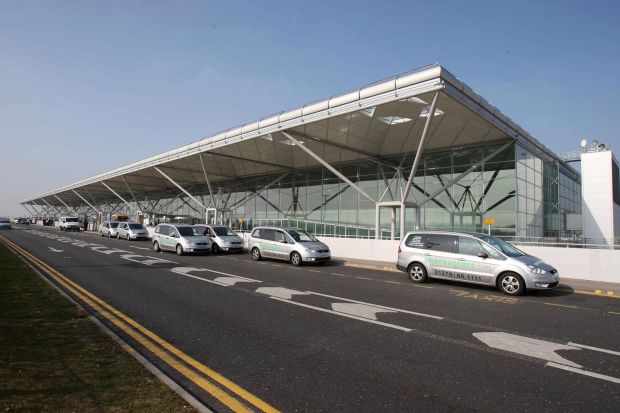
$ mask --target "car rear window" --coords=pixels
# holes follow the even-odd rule
[[[417,234],[410,234],[407,238],[405,242],[405,246],[410,248],[425,249],[426,249],[426,245],[428,240],[428,234],[421,234],[415,233]]]
[[[439,252],[448,252],[453,253],[455,246],[456,236],[439,234],[429,234],[429,238],[427,244],[427,249]]]

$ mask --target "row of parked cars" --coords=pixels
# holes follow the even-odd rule
[[[555,268],[500,239],[483,234],[436,231],[411,231],[403,237],[398,249],[397,268],[407,273],[409,280],[415,283],[423,283],[432,278],[445,279],[477,284],[496,286],[503,293],[509,295],[521,295],[528,289],[554,289],[559,283],[559,274]],[[323,263],[332,259],[329,247],[310,234],[300,229],[261,226],[253,229],[248,239],[247,247],[253,260],[268,258],[288,261],[296,267],[305,263]],[[154,251],[173,251],[179,255],[204,252],[243,252],[244,240],[231,229],[225,226],[213,225],[159,224],[154,231],[152,242]],[[100,231],[102,236],[130,239],[148,239],[148,233],[141,224],[129,222],[103,222]]]

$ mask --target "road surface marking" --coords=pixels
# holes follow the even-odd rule
[[[568,366],[551,362],[547,362],[546,366],[553,367],[571,372],[580,374],[603,380],[609,381],[615,383],[620,384],[620,379],[614,377],[592,372],[586,371]]]
[[[206,282],[228,287],[234,285],[238,282],[255,282],[260,283],[261,281],[239,276],[234,275],[217,271],[211,270],[205,268],[187,267],[176,267],[169,270],[172,272],[184,276]],[[216,279],[212,280],[189,274],[191,272],[209,272],[224,275],[224,277],[217,277]]]
[[[321,271],[309,269],[308,271],[311,272],[317,273],[321,273]]]
[[[391,313],[398,313],[393,310],[389,310],[363,304],[351,303],[332,303],[332,309],[335,311],[348,314],[370,319],[377,320],[376,314],[380,312]]]
[[[620,356],[620,352],[611,350],[604,349],[596,347],[579,344],[577,343],[569,342],[568,345],[570,345],[578,347],[585,349],[601,352],[618,356]]]
[[[231,392],[237,395],[265,412],[278,412],[276,409],[211,369],[194,359],[130,318],[80,286],[33,255],[0,235],[0,240],[16,252],[42,268],[59,284],[93,308],[103,317],[118,327],[166,363],[178,371],[208,393],[235,412],[249,412],[253,411],[230,395],[170,356],[162,348],[215,381]],[[159,344],[161,348],[154,345]]]
[[[543,303],[546,305],[561,307],[570,308],[576,309],[579,309],[579,307],[568,305],[558,304],[546,302]]]
[[[616,312],[610,311],[607,313],[618,315],[620,315],[620,312]]]
[[[48,247],[51,253],[52,252],[59,253],[65,251],[63,250],[57,249],[50,247]]]
[[[178,264],[178,263],[171,261],[163,259],[157,258],[152,258],[145,256],[134,254],[125,254],[120,256],[120,258],[137,263],[143,264],[149,266],[155,264]],[[138,258],[146,258],[145,260],[141,260]]]
[[[240,277],[219,277],[215,279],[212,281],[220,284],[228,286],[234,286],[236,283],[241,282],[246,282],[244,283],[253,282],[259,282],[261,281],[254,280],[244,279]]]
[[[149,251],[150,249],[151,248],[142,247],[134,246],[130,246],[128,247],[141,250],[145,250]]]
[[[373,320],[366,318],[339,312],[298,302],[296,302],[281,298],[272,296],[271,298],[275,300],[299,306],[312,309],[319,311],[328,313],[340,316],[354,319],[366,322],[396,329],[408,332],[412,331],[412,329],[396,325]]]
[[[392,281],[384,281],[385,283],[396,284],[401,284],[403,283]]]
[[[310,295],[310,293],[279,287],[260,287],[255,292],[268,295],[272,298],[277,298],[287,300],[291,300],[294,295]]]
[[[395,308],[383,306],[356,300],[335,296],[320,293],[309,291],[306,292],[308,293],[325,297],[330,298],[366,305],[381,309],[395,311],[401,313],[403,313],[420,316],[441,320],[443,319],[443,317],[422,313],[416,312]]]
[[[556,350],[582,350],[578,347],[555,343],[512,334],[501,332],[479,332],[472,335],[490,347],[531,357],[545,360],[549,362],[555,362],[564,365],[577,368],[581,368],[581,366],[555,353]]]
[[[330,275],[341,276],[347,277],[346,276],[345,274],[335,273],[330,273]]]
[[[519,301],[515,298],[494,295],[480,294],[475,294],[467,291],[457,290],[453,290],[449,290],[454,293],[458,297],[469,298],[477,300],[487,301],[499,303],[511,304],[515,304]]]

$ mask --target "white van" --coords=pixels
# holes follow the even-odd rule
[[[81,224],[79,218],[77,217],[63,217],[65,216],[61,217],[59,223],[59,227],[61,231],[77,231],[79,232],[81,228]]]

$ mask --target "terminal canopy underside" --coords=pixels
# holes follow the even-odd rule
[[[422,131],[428,116],[424,115],[434,97],[434,92],[412,98],[408,98],[299,126],[285,132],[292,132],[299,141],[326,162],[334,166],[354,162],[368,161],[383,165],[387,174],[392,173],[406,163],[411,164],[418,148]],[[268,135],[235,143],[196,155],[186,157],[156,166],[178,184],[194,195],[209,195],[207,180],[211,183],[212,191],[225,190],[231,186],[243,187],[243,182],[261,176],[322,166],[317,160],[302,150],[282,133],[273,133]],[[440,92],[438,99],[436,112],[430,127],[425,151],[429,152],[444,149],[496,142],[507,138],[505,134],[467,108]],[[153,167],[131,172],[103,181],[127,201],[166,198],[181,191],[172,182]],[[60,200],[52,195],[28,203],[66,207],[62,201],[72,207],[87,205],[80,195],[92,203],[119,203],[119,198],[105,186],[98,182],[75,188],[79,195],[70,190],[56,193]]]
[[[433,90],[371,105],[365,104],[336,115],[330,115],[225,144],[141,167],[122,168],[99,179],[92,179],[22,202],[34,215],[45,216],[65,214],[104,217],[114,212],[139,213],[147,216],[151,223],[159,222],[162,216],[184,216],[192,222],[213,220],[243,229],[247,223],[260,218],[349,225],[367,228],[366,236],[382,237],[384,229],[392,238],[414,227],[445,227],[481,230],[486,212],[495,209],[503,228],[511,235],[517,235],[516,211],[515,136],[509,136],[505,127],[480,114],[482,110],[438,87]]]

